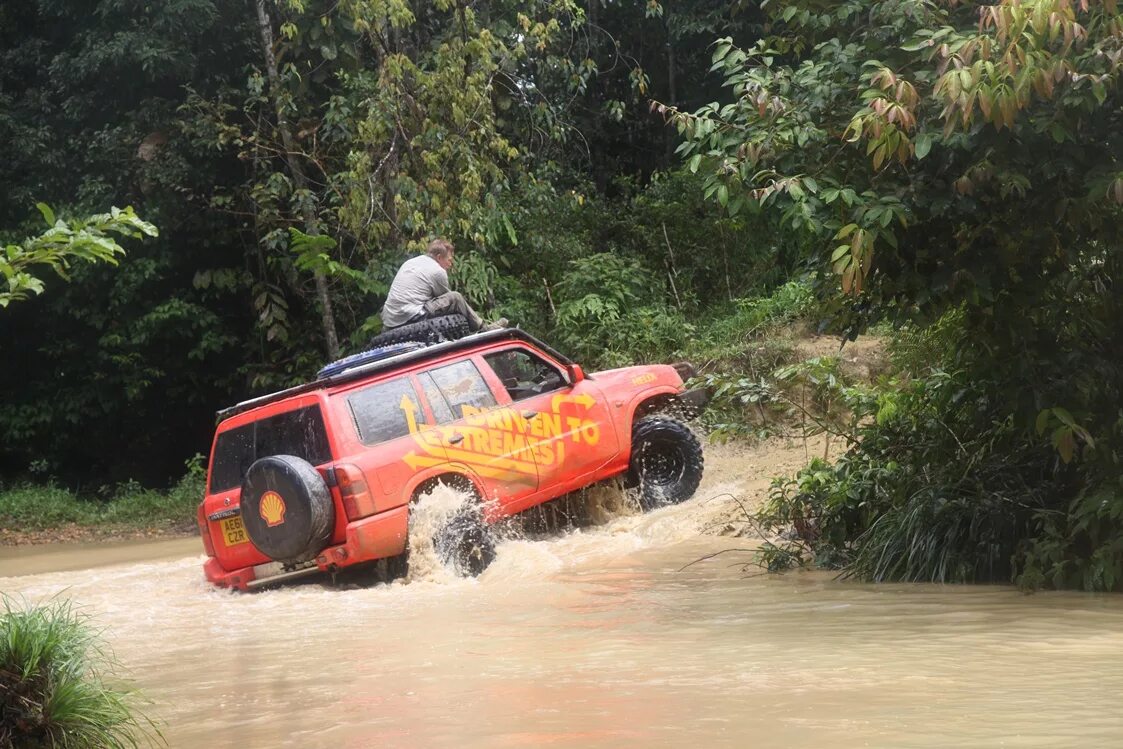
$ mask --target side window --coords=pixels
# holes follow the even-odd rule
[[[566,385],[566,380],[557,368],[540,357],[524,349],[512,349],[484,356],[485,359],[495,372],[514,401],[560,389]]]
[[[494,397],[474,363],[469,360],[431,370],[430,374],[434,383],[439,390],[451,412],[457,418],[463,418],[463,407],[468,406],[481,409],[497,405]]]
[[[397,379],[360,390],[346,397],[362,444],[371,445],[405,436],[410,433],[411,418],[415,426],[427,422],[409,377]]]
[[[437,423],[444,424],[454,421],[457,417],[429,373],[421,373],[418,377]]]

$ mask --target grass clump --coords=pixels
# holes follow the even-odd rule
[[[0,747],[16,749],[80,749],[134,747],[163,741],[151,722],[140,713],[135,692],[108,683],[118,666],[101,644],[87,617],[75,611],[71,603],[57,600],[41,606],[19,606],[5,596],[0,613]]]

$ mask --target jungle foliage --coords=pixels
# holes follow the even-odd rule
[[[687,139],[680,149],[730,215],[768,211],[819,245],[820,289],[836,289],[836,320],[854,336],[876,320],[908,327],[916,356],[902,363],[900,381],[858,407],[857,442],[835,466],[817,465],[777,489],[767,520],[776,528],[795,524],[805,551],[863,578],[950,581],[1018,580],[1024,584],[1116,589],[1123,585],[1123,406],[1118,275],[1121,250],[1117,228],[1123,213],[1123,126],[1119,80],[1123,65],[1123,15],[1114,1],[1006,0],[990,5],[915,1],[825,3],[797,0],[770,4],[771,35],[748,48],[724,39],[714,47],[713,63],[734,97],[690,113],[664,108]]]
[[[0,746],[52,749],[99,747],[114,749],[164,744],[157,728],[144,717],[137,694],[116,678],[117,667],[88,618],[67,601],[55,600],[39,606],[24,605],[5,596],[0,597]]]
[[[113,234],[135,238],[158,235],[156,228],[138,218],[130,207],[123,210],[113,208],[110,213],[96,215],[67,223],[56,219],[52,209],[41,202],[37,206],[49,227],[39,235],[25,239],[22,243],[3,246],[0,256],[0,271],[4,276],[8,286],[7,291],[0,291],[0,308],[43,292],[45,283],[36,273],[44,269],[36,266],[45,266],[64,279],[68,278],[67,270],[74,261],[117,263],[124,250],[114,238]]]
[[[774,550],[773,561],[812,557],[874,579],[989,580],[1108,589],[1123,587],[1123,376],[1117,363],[1123,135],[1123,16],[1115,0],[1001,0],[985,5],[927,0],[640,1],[270,0],[98,0],[40,0],[0,7],[0,137],[11,146],[0,183],[0,223],[6,248],[42,230],[35,204],[52,204],[65,220],[128,204],[161,232],[143,242],[121,239],[125,261],[70,267],[72,282],[6,307],[0,318],[6,365],[0,372],[0,474],[84,489],[138,481],[167,486],[190,455],[206,451],[217,407],[306,379],[327,359],[359,349],[380,328],[376,314],[397,265],[437,233],[459,247],[453,282],[487,315],[508,317],[593,366],[688,356],[708,366],[726,433],[758,432],[777,415],[844,441],[847,455],[778,485],[767,523],[797,529],[798,543]],[[896,327],[896,372],[873,390],[848,382],[831,357],[796,363],[768,332],[775,321],[810,314],[851,339],[877,323]]]
[[[149,487],[174,481],[186,457],[207,450],[217,408],[305,379],[336,353],[352,353],[380,329],[377,314],[396,266],[435,234],[447,234],[459,247],[454,283],[490,316],[504,315],[595,365],[662,356],[680,343],[683,321],[784,280],[802,251],[761,219],[729,218],[702,196],[697,177],[673,170],[675,137],[649,109],[650,96],[694,106],[719,93],[720,80],[708,74],[709,44],[723,33],[750,43],[759,34],[760,13],[748,4],[703,0],[666,6],[656,3],[356,0],[340,3],[282,1],[140,0],[40,0],[0,7],[0,136],[10,148],[0,168],[0,237],[9,245],[41,231],[40,201],[68,220],[131,204],[161,235],[120,244],[127,252],[119,266],[76,264],[70,283],[6,308],[0,319],[6,366],[0,369],[0,474],[10,480],[51,479],[85,494],[134,479]],[[604,274],[623,263],[637,304],[620,313],[618,288],[581,289],[570,276]],[[648,321],[678,337],[666,343],[650,331]],[[617,324],[645,339],[615,334]]]

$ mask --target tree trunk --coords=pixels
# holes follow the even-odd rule
[[[274,41],[271,21],[264,0],[254,0],[271,94],[277,117],[277,126],[285,153],[285,161],[297,191],[308,191],[308,181],[299,160],[291,128],[284,110],[280,94],[281,89],[278,69],[273,49]],[[321,318],[328,356],[332,359],[338,358],[340,352],[331,300],[326,279],[319,271],[314,274],[317,295],[321,308]],[[301,210],[305,233],[311,235],[320,234],[315,215],[310,204],[306,201]]]
[[[668,105],[674,107],[678,105],[675,74],[676,65],[674,44],[669,23],[665,22],[667,61],[668,93]],[[673,159],[674,143],[674,129],[669,127],[663,127],[665,154],[665,167],[669,168]]]

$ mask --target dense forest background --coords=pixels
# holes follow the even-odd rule
[[[680,338],[683,316],[785,276],[743,222],[723,218],[688,176],[675,172],[678,137],[650,107],[651,98],[693,108],[718,95],[722,79],[708,74],[713,39],[731,32],[749,44],[759,33],[760,13],[746,5],[709,0],[665,7],[655,3],[493,2],[214,2],[203,0],[6,3],[0,11],[0,138],[7,154],[0,168],[0,225],[11,242],[42,230],[38,201],[72,217],[128,205],[161,230],[158,239],[129,243],[121,266],[75,266],[71,284],[48,278],[49,293],[6,310],[0,322],[6,364],[0,376],[0,470],[6,477],[33,472],[91,486],[135,479],[150,485],[178,477],[188,456],[207,451],[217,407],[309,377],[323,362],[355,349],[379,329],[376,316],[395,268],[431,236],[450,236],[459,249],[456,283],[477,305],[558,341],[575,355],[621,347],[634,350],[657,334],[647,329],[648,318]],[[632,319],[590,337],[583,324],[624,314]]]
[[[1107,589],[1123,586],[1123,378],[1118,277],[1123,196],[1123,16],[1115,0],[880,1],[554,0],[244,0],[227,4],[202,0],[39,0],[0,6],[0,237],[13,253],[45,229],[41,202],[67,220],[129,206],[160,235],[127,240],[119,265],[73,263],[69,282],[42,273],[46,289],[0,311],[0,477],[59,482],[80,491],[130,480],[165,486],[208,444],[217,407],[310,377],[323,362],[360,348],[378,329],[377,313],[395,268],[434,235],[450,237],[459,249],[453,283],[489,315],[504,315],[593,366],[706,353],[724,433],[734,434],[796,386],[818,405],[814,427],[843,439],[847,454],[777,483],[764,527],[797,530],[765,551],[771,567],[811,561],[874,579],[988,580]],[[778,307],[797,309],[842,342],[877,326],[892,333],[893,369],[875,388],[846,383],[830,360],[764,366],[761,360],[721,354],[761,334],[760,321]]]

